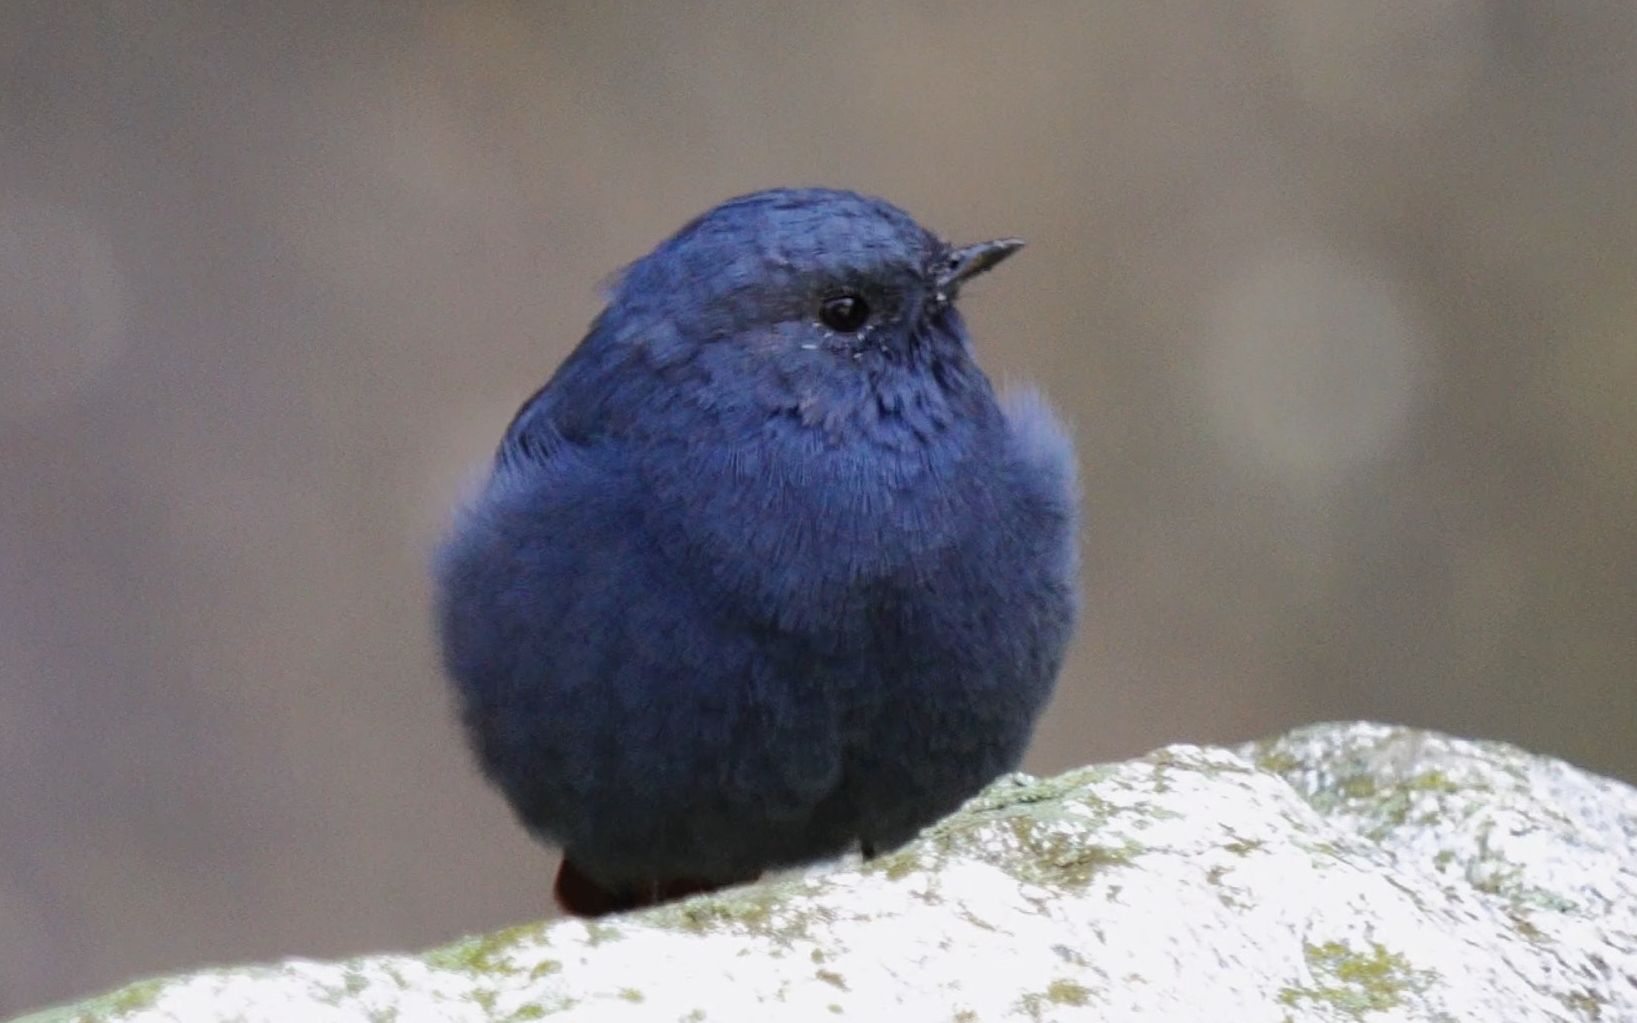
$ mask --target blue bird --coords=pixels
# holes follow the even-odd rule
[[[891,203],[846,191],[779,188],[730,200],[703,214],[622,273],[586,337],[508,426],[484,489],[459,515],[436,560],[437,612],[445,660],[475,757],[532,834],[564,850],[555,896],[567,911],[593,916],[758,877],[764,870],[860,849],[868,856],[902,843],[1018,762],[1053,687],[1076,612],[1075,470],[1070,441],[1043,399],[1029,388],[999,398],[978,366],[955,300],[962,285],[1021,248],[1015,239],[951,247]]]

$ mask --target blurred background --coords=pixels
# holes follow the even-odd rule
[[[1319,719],[1377,718],[1508,740],[1637,780],[1637,66],[1637,5],[1299,0],[1178,4],[819,6],[768,13],[758,5],[32,2],[0,4],[0,1017],[147,974],[222,961],[419,947],[545,913],[552,866],[473,771],[452,721],[429,632],[427,557],[457,495],[484,465],[509,416],[583,334],[604,276],[719,199],[776,183],[848,186],[887,196],[953,240],[1022,234],[1027,251],[962,302],[993,376],[1041,381],[1076,425],[1086,496],[1085,616],[1028,766],[1040,772],[1139,754],[1161,743],[1239,741]]]

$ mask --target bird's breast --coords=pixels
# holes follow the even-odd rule
[[[645,484],[650,496],[647,530],[679,573],[692,573],[719,600],[783,627],[820,626],[866,613],[871,596],[886,587],[909,586],[1000,511],[981,466],[981,447],[934,444],[912,451],[891,451],[867,444],[832,445],[800,434],[741,445],[701,446],[650,469]]]

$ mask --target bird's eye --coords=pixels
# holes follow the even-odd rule
[[[821,321],[830,329],[843,333],[852,333],[858,331],[868,320],[870,313],[869,307],[862,297],[850,292],[829,297],[822,302],[819,312]]]

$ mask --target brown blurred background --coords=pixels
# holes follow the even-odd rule
[[[717,199],[771,184],[826,183],[884,194],[956,240],[1020,233],[1032,246],[963,303],[993,376],[1041,380],[1076,424],[1086,495],[1086,616],[1029,766],[1039,771],[1136,754],[1162,743],[1238,740],[1317,719],[1375,717],[1515,741],[1624,778],[1637,778],[1637,192],[1637,7],[1627,3],[1357,3],[1352,0],[802,8],[375,2],[235,4],[7,0],[0,8],[0,1016],[146,974],[217,961],[423,946],[545,912],[551,864],[472,771],[451,722],[429,635],[426,561],[441,522],[519,404],[574,344],[598,307],[596,282]]]

